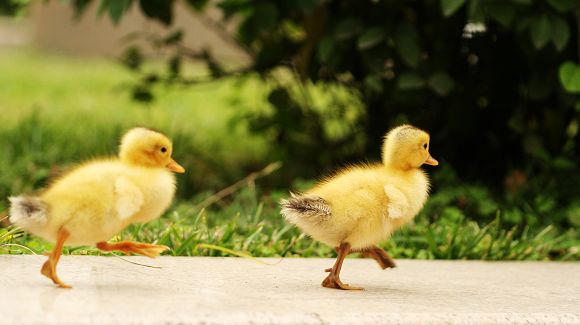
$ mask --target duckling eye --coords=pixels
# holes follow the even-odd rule
[[[160,150],[162,153],[166,153],[167,152],[167,148],[165,147],[161,147]]]
[[[423,148],[426,149],[427,149],[428,145],[425,143],[424,145],[423,143]]]

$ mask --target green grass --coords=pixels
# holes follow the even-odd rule
[[[211,207],[207,210],[199,210],[191,202],[180,202],[170,209],[163,218],[143,225],[132,225],[115,239],[136,240],[167,245],[173,249],[167,255],[194,256],[225,256],[230,255],[218,250],[200,248],[199,244],[209,244],[259,257],[322,257],[335,256],[331,248],[311,240],[295,228],[285,224],[278,212],[277,201],[286,193],[280,192],[261,194],[249,187],[243,189],[221,207]],[[550,226],[533,231],[529,228],[515,226],[505,229],[501,224],[501,212],[491,223],[481,226],[452,210],[443,210],[436,221],[431,221],[428,215],[434,213],[428,206],[426,211],[420,214],[414,223],[395,233],[393,237],[382,245],[396,258],[511,260],[579,260],[577,233],[573,230],[561,234]],[[51,245],[42,240],[13,229],[0,229],[0,242],[23,245],[39,254],[51,249]],[[64,250],[66,254],[97,255],[103,254],[92,247],[70,247]],[[27,249],[17,246],[7,246],[0,249],[13,254],[28,253]]]
[[[133,102],[123,85],[135,78],[115,62],[103,59],[66,58],[24,50],[0,51],[0,112],[2,121],[0,132],[0,147],[4,151],[0,158],[0,167],[4,171],[0,177],[0,196],[29,190],[42,184],[51,173],[56,173],[71,164],[94,156],[115,154],[119,136],[128,128],[138,125],[143,125],[163,130],[173,138],[175,143],[175,155],[182,164],[191,167],[188,173],[181,178],[185,193],[190,195],[201,189],[218,188],[267,163],[266,140],[248,133],[245,122],[238,118],[240,109],[265,109],[265,85],[256,78],[250,78],[243,83],[238,80],[224,80],[183,89],[160,87],[155,89],[157,99],[146,106]]]
[[[252,76],[243,83],[232,79],[181,89],[159,87],[155,89],[157,100],[145,107],[132,101],[122,87],[134,77],[114,62],[101,59],[72,59],[24,50],[0,51],[0,115],[2,119],[0,130],[0,215],[7,207],[6,196],[42,188],[49,180],[76,162],[95,156],[115,154],[118,138],[123,131],[135,125],[145,125],[167,131],[175,141],[175,158],[189,169],[187,174],[179,175],[178,199],[162,218],[144,225],[132,225],[116,238],[160,243],[171,247],[170,255],[199,255],[220,256],[228,253],[214,249],[202,248],[200,244],[214,245],[255,256],[278,256],[293,257],[334,256],[333,249],[315,242],[284,222],[279,214],[278,200],[287,195],[287,189],[273,190],[260,186],[261,180],[254,186],[250,184],[234,194],[205,209],[195,206],[214,192],[271,162],[268,155],[268,142],[249,133],[244,121],[236,117],[252,109],[267,109],[265,96],[267,85]],[[543,225],[526,226],[513,220],[512,207],[500,207],[477,187],[455,184],[450,188],[436,189],[424,210],[411,225],[396,233],[384,246],[395,258],[514,260],[579,260],[580,241],[576,229],[565,230]],[[38,254],[51,249],[51,244],[12,227],[0,228],[0,253],[20,254],[34,252]],[[102,254],[93,247],[66,247],[67,254]],[[467,192],[472,194],[473,207],[464,210],[460,203]],[[303,189],[311,185],[311,181],[297,180],[292,188]],[[324,103],[321,95],[315,100]]]

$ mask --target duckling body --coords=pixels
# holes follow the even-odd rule
[[[424,163],[438,165],[437,161],[431,157],[428,151],[429,135],[423,131],[408,125],[404,125],[392,130],[386,135],[383,150],[383,164],[353,166],[345,169],[332,176],[327,178],[311,189],[302,194],[281,202],[283,216],[313,238],[337,249],[340,253],[334,268],[326,270],[332,272],[322,285],[327,287],[345,289],[361,289],[343,284],[338,277],[343,258],[350,252],[357,251],[376,259],[383,268],[394,267],[394,261],[381,249],[374,245],[386,239],[395,231],[412,220],[422,208],[428,197],[429,183],[427,175],[419,167]]]
[[[288,218],[314,238],[332,247],[338,247],[340,243],[345,241],[349,242],[354,250],[362,249],[387,239],[390,234],[413,219],[423,206],[428,196],[429,183],[425,174],[421,170],[399,171],[377,164],[378,165],[352,167],[318,185],[304,194],[303,196],[324,198],[333,214],[314,222],[307,218]]]
[[[133,166],[114,160],[102,160],[88,163],[77,168],[61,178],[40,195],[40,199],[48,205],[49,211],[46,225],[39,227],[32,226],[28,230],[32,233],[55,243],[58,231],[64,226],[71,233],[67,241],[67,245],[94,245],[99,242],[107,240],[116,235],[129,224],[139,222],[145,222],[156,219],[165,211],[172,201],[175,193],[175,178],[170,171],[163,169]]]
[[[38,196],[23,195],[11,198],[10,217],[11,222],[32,233],[55,243],[55,248],[42,268],[41,273],[52,279],[54,283],[62,287],[69,288],[56,276],[56,268],[63,245],[95,245],[103,251],[117,250],[154,257],[170,248],[166,246],[131,242],[107,243],[106,241],[115,235],[131,223],[143,223],[157,218],[168,208],[175,194],[175,179],[171,171],[181,173],[185,170],[171,158],[172,145],[169,139],[161,133],[144,128],[134,128],[125,134],[121,143],[119,158],[95,160],[82,164],[55,181]]]

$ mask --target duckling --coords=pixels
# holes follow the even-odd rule
[[[157,218],[167,209],[173,199],[175,191],[175,177],[171,172],[182,173],[186,170],[172,158],[172,142],[163,134],[146,128],[138,127],[128,131],[122,138],[118,158],[97,159],[82,164],[64,175],[53,183],[38,196],[23,195],[9,198],[11,204],[9,213],[11,222],[33,234],[56,243],[54,250],[48,255],[48,259],[41,268],[41,273],[52,280],[58,287],[71,288],[57,277],[56,267],[64,244],[71,245],[94,245],[102,251],[118,251],[141,254],[152,258],[170,248],[166,246],[126,241],[114,243],[105,242],[131,223],[144,223]]]
[[[350,252],[361,252],[364,256],[374,258],[383,269],[395,267],[395,263],[388,253],[376,245],[380,241],[386,240],[393,232],[412,220],[421,209],[427,199],[430,185],[426,173],[419,168],[424,164],[437,166],[438,162],[429,153],[430,134],[411,125],[403,125],[390,130],[385,136],[382,151],[382,164],[362,165],[349,167],[322,181],[310,190],[300,195],[291,194],[291,198],[281,200],[281,214],[290,222],[318,241],[336,248],[338,256],[333,267],[325,270],[329,273],[322,283],[322,287],[350,290],[363,290],[363,288],[351,286],[342,282],[339,277],[344,259]]]

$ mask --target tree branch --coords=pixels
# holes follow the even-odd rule
[[[224,25],[220,23],[213,20],[207,16],[203,14],[199,14],[198,17],[203,24],[207,27],[212,30],[223,40],[233,46],[245,52],[249,57],[255,57],[255,53],[248,47],[240,41],[229,32],[227,30]]]
[[[212,195],[200,203],[195,206],[196,209],[202,209],[207,207],[216,202],[220,201],[225,197],[230,195],[247,185],[252,185],[256,179],[266,176],[272,173],[282,167],[282,163],[278,161],[270,164],[260,171],[254,172],[233,184],[227,187]]]
[[[580,64],[580,2],[577,6],[576,13],[577,35],[577,41],[578,61]]]
[[[304,25],[307,37],[306,42],[297,55],[294,60],[298,69],[298,73],[303,80],[306,77],[312,56],[313,51],[323,35],[324,29],[328,15],[327,5],[323,3],[317,7],[311,15],[306,17],[305,20]]]

